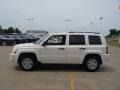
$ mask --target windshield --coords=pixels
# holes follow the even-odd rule
[[[39,39],[38,41],[34,42],[34,44],[39,44],[47,37],[48,37],[49,34],[48,34],[44,36]]]

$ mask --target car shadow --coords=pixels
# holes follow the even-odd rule
[[[84,65],[76,64],[41,64],[39,65],[38,65],[36,69],[31,72],[35,72],[38,71],[47,72],[86,72],[83,66]],[[113,72],[116,70],[112,67],[108,66],[101,66],[97,72]],[[20,65],[16,65],[15,68],[16,71],[24,71],[18,66]]]
[[[43,65],[39,65],[37,69],[39,72],[39,70],[42,71],[54,71],[67,72],[72,72],[85,71],[82,65],[78,64],[41,64]]]
[[[115,68],[107,65],[103,65],[103,67],[102,65],[98,71],[99,72],[115,72],[116,71]]]

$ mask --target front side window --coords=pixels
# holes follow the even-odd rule
[[[89,40],[89,44],[92,45],[98,45],[102,44],[100,36],[96,36],[90,35],[88,36]]]
[[[85,36],[83,35],[70,35],[69,40],[69,45],[85,45]]]
[[[47,41],[47,45],[65,45],[66,37],[66,35],[53,35],[55,36],[51,36]]]

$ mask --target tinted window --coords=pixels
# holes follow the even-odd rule
[[[100,36],[90,36],[92,35],[88,36],[89,38],[89,44],[94,45],[95,44],[99,44],[97,45],[102,44],[101,41]]]
[[[47,41],[47,45],[65,45],[66,37],[66,35],[54,35],[56,36],[51,36]]]
[[[85,36],[83,35],[70,35],[69,40],[69,45],[85,45]]]

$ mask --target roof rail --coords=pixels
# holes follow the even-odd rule
[[[67,33],[89,33],[100,34],[99,32],[74,32],[71,31]]]

